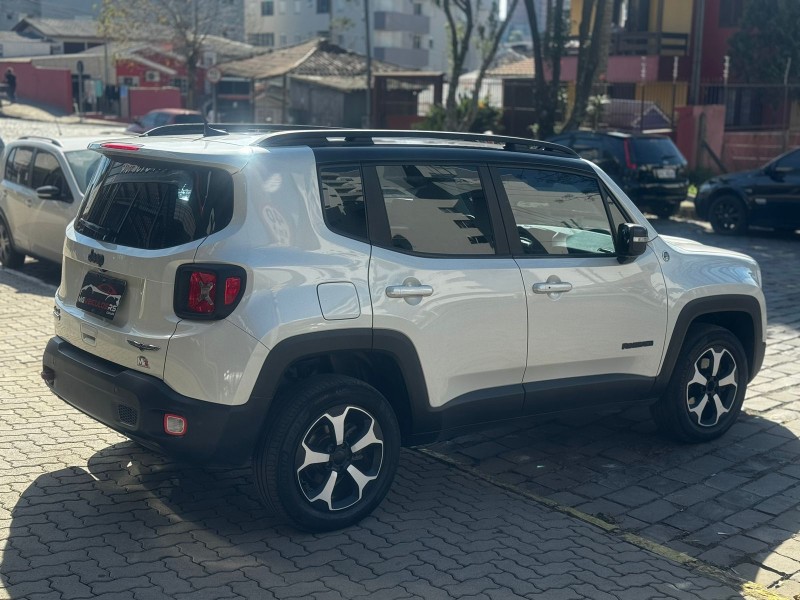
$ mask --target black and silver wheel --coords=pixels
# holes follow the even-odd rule
[[[741,409],[748,380],[748,369],[746,356],[739,340],[727,329],[710,325],[698,325],[690,331],[664,396],[653,407],[653,416],[661,428],[674,437],[683,441],[700,442],[717,438],[728,430],[736,420]]]
[[[11,234],[7,225],[3,218],[0,218],[0,261],[2,265],[8,268],[18,268],[24,263],[25,255],[15,250],[13,244]]]
[[[382,500],[391,485],[399,458],[400,434],[394,411],[385,398],[374,388],[356,379],[335,375],[322,375],[301,383],[279,399],[281,408],[266,433],[256,453],[254,465],[256,483],[263,500],[299,528],[312,531],[332,530],[352,525],[370,513]]]
[[[714,199],[709,206],[709,222],[716,233],[727,235],[738,235],[743,234],[747,231],[748,225],[748,219],[747,208],[741,199],[733,195],[723,195]]]

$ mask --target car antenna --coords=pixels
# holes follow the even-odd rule
[[[203,137],[209,137],[214,136],[227,135],[227,132],[222,130],[213,128],[208,122],[206,115],[203,112],[203,122],[204,126],[203,133]]]

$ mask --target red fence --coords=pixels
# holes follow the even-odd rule
[[[17,79],[16,95],[21,100],[50,106],[65,114],[72,114],[73,110],[72,76],[69,69],[39,67],[27,62],[14,62],[0,61],[0,78],[4,78],[6,71],[9,67],[13,68]]]

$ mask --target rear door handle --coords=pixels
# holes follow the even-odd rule
[[[433,293],[433,287],[426,285],[398,285],[394,286],[388,286],[386,289],[386,295],[391,298],[410,298],[431,296]]]
[[[387,286],[385,290],[387,297],[394,298],[402,298],[409,304],[416,305],[421,302],[423,297],[431,296],[433,293],[433,287],[428,285],[424,285],[417,279],[413,277],[409,277],[404,280],[402,285]]]
[[[567,282],[544,282],[533,284],[532,289],[535,294],[545,294],[562,293],[571,291],[573,288],[572,284]]]

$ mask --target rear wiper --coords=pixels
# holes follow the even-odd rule
[[[78,221],[80,222],[81,228],[85,228],[94,233],[100,235],[103,239],[100,241],[105,241],[105,237],[110,234],[114,233],[111,229],[94,224],[81,217]]]

